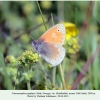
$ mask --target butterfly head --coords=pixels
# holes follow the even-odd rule
[[[39,49],[40,51],[41,44],[42,42],[38,40],[35,41],[34,39],[32,42],[32,45],[35,51],[38,53]]]
[[[32,45],[35,51],[37,52],[38,48],[37,41],[33,40],[32,43]]]

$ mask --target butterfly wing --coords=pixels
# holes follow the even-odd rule
[[[42,40],[46,42],[54,43],[59,44],[63,44],[65,37],[65,32],[66,34],[65,29],[65,28],[63,24],[58,24],[54,26],[48,30],[41,36],[39,40]]]
[[[39,54],[49,63],[53,66],[56,66],[60,64],[64,58],[65,54],[65,50],[61,45],[52,43],[44,42],[42,42],[42,43],[39,48],[40,48],[38,51]]]

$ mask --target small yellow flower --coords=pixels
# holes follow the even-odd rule
[[[80,45],[78,43],[78,38],[71,38],[67,40],[66,43],[67,49],[67,53],[71,54],[75,54],[79,51],[80,47]]]
[[[66,36],[65,45],[67,48],[67,53],[70,54],[75,54],[79,51],[80,47],[79,43],[78,45],[78,40],[77,36],[78,34],[78,30],[75,25],[75,24],[67,22],[62,22],[62,24],[64,24],[66,31]]]
[[[78,32],[78,30],[75,25],[75,24],[68,22],[63,22],[62,25],[63,23],[66,29],[66,39],[69,39],[73,37],[77,36]]]
[[[24,54],[17,58],[18,65],[19,64],[20,64],[25,66],[36,63],[37,62],[39,57],[37,53],[33,53],[32,51],[27,50],[23,53]]]
[[[6,62],[15,63],[16,62],[16,58],[14,56],[10,55],[6,57],[5,60]]]

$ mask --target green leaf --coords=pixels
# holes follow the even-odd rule
[[[11,80],[6,70],[6,68],[3,55],[0,51],[0,68],[1,66],[4,72],[5,83],[6,87],[8,90],[12,90],[13,89]]]

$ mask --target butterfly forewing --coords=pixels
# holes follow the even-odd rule
[[[65,36],[65,28],[63,24],[58,24],[54,26],[44,33],[40,38],[42,40],[46,42],[54,43],[58,44],[62,44],[64,42]]]

